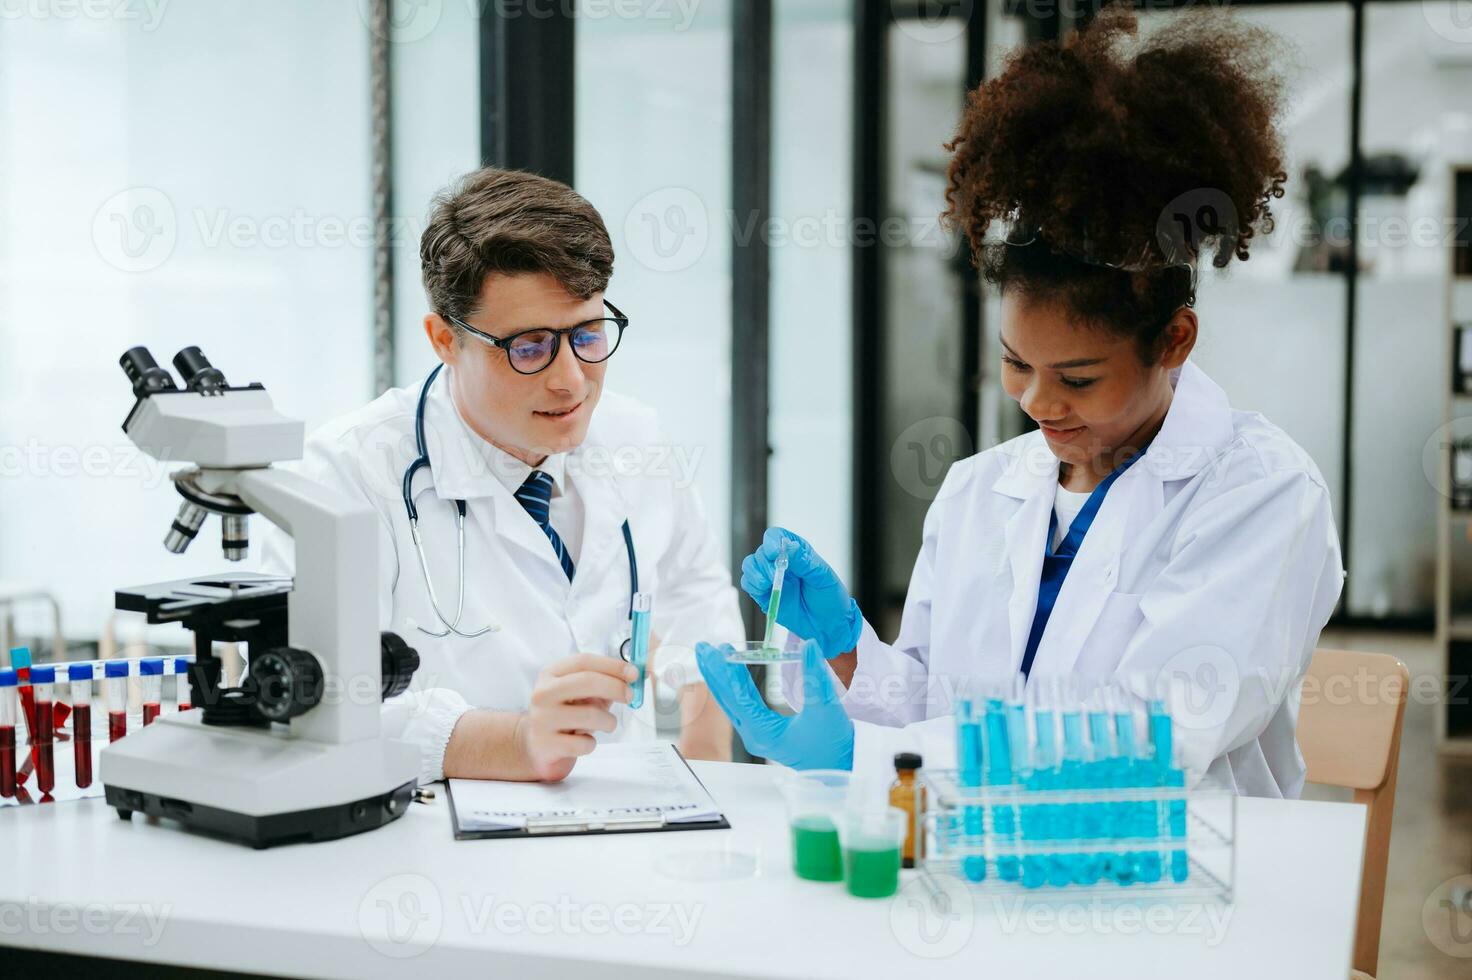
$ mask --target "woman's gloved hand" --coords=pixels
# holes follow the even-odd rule
[[[779,624],[802,638],[816,640],[827,656],[835,657],[853,650],[858,643],[863,620],[858,606],[834,571],[803,538],[785,529],[774,527],[766,530],[761,547],[743,560],[741,587],[765,612],[769,606],[777,559],[784,546],[788,562],[778,614]]]
[[[728,662],[729,644],[719,648],[703,643],[696,646],[697,664],[713,697],[728,716],[749,753],[798,769],[852,769],[854,727],[841,703],[820,647],[812,640],[805,641],[803,649],[804,708],[796,715],[784,716],[769,708],[756,688],[746,664]]]

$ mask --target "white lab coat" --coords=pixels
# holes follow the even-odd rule
[[[1196,680],[1191,710],[1177,713],[1176,738],[1183,762],[1197,775],[1208,770],[1243,795],[1297,797],[1306,771],[1295,738],[1300,680],[1342,589],[1344,574],[1328,491],[1315,464],[1288,436],[1256,413],[1232,410],[1221,388],[1189,360],[1174,376],[1175,392],[1167,417],[1144,457],[1123,473],[1109,490],[1063,585],[1036,654],[1031,677],[1072,672],[1098,679],[1113,677],[1141,688],[1162,670]],[[866,622],[858,645],[857,670],[843,700],[856,725],[854,772],[889,772],[896,751],[920,751],[928,766],[954,766],[953,697],[975,696],[975,683],[1019,671],[1036,606],[1044,546],[1058,478],[1058,460],[1035,431],[953,464],[927,516],[897,641],[886,645]],[[791,667],[784,671],[790,696],[801,703]]]
[[[539,672],[554,660],[580,653],[612,654],[614,635],[628,623],[630,571],[621,525],[628,519],[635,544],[640,590],[654,595],[652,630],[663,641],[654,665],[665,691],[700,680],[692,649],[700,639],[740,640],[744,635],[734,590],[684,461],[660,431],[653,410],[631,399],[604,391],[583,445],[567,455],[565,477],[575,485],[585,513],[575,579],[569,583],[544,533],[490,468],[492,448],[463,423],[448,393],[448,370],[430,388],[425,425],[431,467],[417,473],[413,486],[425,551],[442,610],[452,617],[457,599],[456,497],[467,501],[464,631],[498,622],[500,630],[473,639],[427,636],[415,624],[439,630],[418,564],[401,495],[402,473],[415,457],[414,415],[421,384],[390,390],[368,405],[322,427],[308,441],[300,472],[370,504],[379,515],[379,629],[395,631],[417,650],[422,662],[409,691],[384,707],[385,732],[421,746],[421,783],[442,778],[444,748],[459,717],[472,707],[517,711],[525,708]],[[655,700],[648,691],[639,711],[617,704],[618,729],[607,740],[655,737]],[[289,537],[273,528],[263,548],[267,570],[289,573],[294,561]]]

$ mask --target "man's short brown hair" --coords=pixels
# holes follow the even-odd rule
[[[572,296],[583,300],[605,289],[611,276],[614,254],[603,218],[584,197],[563,183],[526,172],[486,167],[463,176],[436,195],[420,244],[422,279],[429,302],[435,313],[463,318],[475,311],[485,278],[492,274],[546,273],[558,281]]]

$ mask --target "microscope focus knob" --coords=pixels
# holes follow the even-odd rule
[[[386,700],[399,694],[408,688],[413,675],[420,665],[420,659],[416,650],[408,646],[402,638],[393,632],[381,632],[381,656],[382,698]]]
[[[256,710],[263,717],[272,722],[285,722],[304,713],[319,703],[323,691],[324,681],[321,667],[315,656],[306,651],[288,647],[280,647],[267,650],[251,658],[249,672],[255,691]]]

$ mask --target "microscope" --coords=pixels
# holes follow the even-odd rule
[[[190,711],[164,715],[101,751],[100,773],[107,802],[126,820],[136,811],[262,848],[292,841],[333,839],[382,826],[402,815],[413,798],[420,759],[416,746],[380,734],[380,703],[406,689],[418,664],[418,654],[393,633],[377,633],[377,519],[371,508],[272,463],[302,457],[304,423],[278,413],[262,384],[233,388],[196,346],[181,350],[173,360],[184,387],[142,347],[131,348],[120,359],[137,399],[122,428],[131,440],[153,459],[193,463],[170,476],[184,501],[164,541],[168,551],[183,553],[211,513],[221,516],[224,557],[237,562],[248,554],[248,515],[260,514],[294,538],[295,580],[246,572],[118,589],[115,607],[144,613],[149,623],[178,623],[193,632],[196,657],[188,673]],[[225,687],[215,641],[245,643],[249,666],[236,687]]]

